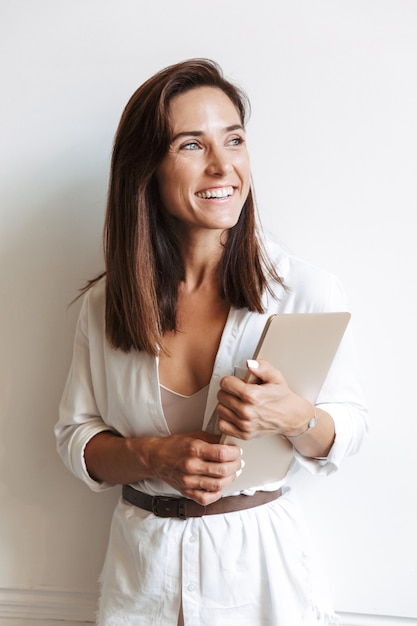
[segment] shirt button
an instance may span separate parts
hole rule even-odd
[[[195,543],[197,540],[196,536],[195,535],[191,535],[190,537],[190,541],[191,543]]]
[[[190,584],[187,586],[187,590],[191,592],[193,592],[195,590],[195,586],[194,584]]]

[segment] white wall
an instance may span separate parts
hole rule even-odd
[[[417,268],[415,237],[417,142],[417,3],[412,0],[256,0],[213,0],[209,3],[165,0],[0,0],[1,115],[0,314],[1,341],[0,364],[0,617],[63,618],[77,622],[90,618],[112,510],[118,491],[96,496],[69,474],[56,456],[52,430],[70,358],[73,332],[79,306],[66,307],[84,281],[101,269],[101,233],[112,139],[123,105],[142,80],[164,66],[192,56],[211,56],[250,93],[253,109],[249,132],[256,189],[263,224],[294,252],[339,274],[348,293],[371,413],[371,436],[359,456],[349,459],[339,473],[329,479],[308,480],[303,490],[314,536],[330,576],[337,608],[351,625],[367,621],[416,623],[417,517],[414,457],[417,437],[415,393],[416,300],[414,272]]]

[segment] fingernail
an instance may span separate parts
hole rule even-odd
[[[241,463],[241,468],[236,472],[236,476],[238,477],[240,476],[242,472],[244,467],[245,467],[245,462],[242,458]]]
[[[247,362],[247,367],[253,369],[257,369],[259,368],[259,364],[258,361],[250,359],[248,359]]]
[[[244,451],[242,450],[244,449],[240,448],[240,455],[242,456]]]

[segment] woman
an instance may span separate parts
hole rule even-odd
[[[345,456],[358,450],[366,430],[366,418],[352,360],[349,336],[344,339],[316,407],[290,390],[279,372],[266,362],[249,362],[250,369],[264,385],[252,385],[232,376],[235,366],[242,367],[250,359],[268,315],[275,313],[345,310],[344,296],[336,278],[290,256],[257,231],[245,134],[246,99],[240,90],[224,78],[218,65],[208,60],[196,59],[170,66],[149,79],[135,92],[123,113],[115,139],[105,229],[106,274],[88,284],[78,323],[72,365],[62,400],[56,432],[59,452],[68,468],[97,492],[117,484],[125,486],[113,517],[111,534],[102,576],[98,624],[102,626],[160,624],[259,626],[290,626],[331,623],[333,617],[319,598],[303,538],[304,533],[296,500],[284,481],[222,498],[244,466],[239,446],[219,444],[219,432],[245,439],[274,431],[289,438],[295,448],[297,462],[314,472],[331,473]]]

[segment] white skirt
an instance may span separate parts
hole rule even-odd
[[[326,626],[339,623],[323,593],[323,583],[308,547],[309,543],[300,506],[291,490],[284,488],[284,494],[274,502],[251,509],[225,514],[182,520],[170,518],[162,519],[120,500],[114,512],[108,549],[101,577],[101,592],[97,621],[98,626],[177,626],[183,617],[185,626]]]

